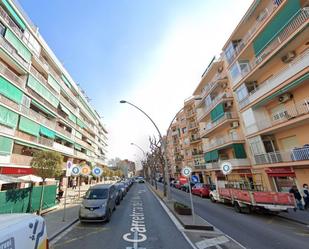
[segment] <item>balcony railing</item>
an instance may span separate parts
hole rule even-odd
[[[224,92],[220,94],[213,99],[210,105],[206,106],[203,110],[197,117],[198,120],[200,120],[204,118],[204,117],[210,113],[210,112],[217,104],[226,99],[232,98],[233,97],[232,93],[228,92]]]
[[[48,107],[48,109],[52,110],[53,112],[57,113],[57,109],[41,96],[33,90],[31,88],[27,87],[26,88],[27,92],[36,99],[39,99],[42,103]]]
[[[18,76],[5,65],[4,63],[0,62],[0,73],[1,73],[5,76],[10,80],[22,88],[24,88],[26,83],[26,78],[23,78]]]
[[[249,41],[254,35],[259,28],[260,27],[264,24],[267,19],[278,7],[282,2],[281,0],[277,1],[276,0],[277,5],[273,4],[273,1],[271,1],[267,7],[263,10],[260,12],[259,16],[255,22],[251,25],[249,30],[243,37],[235,49],[235,51],[232,57],[228,58],[230,59],[227,58],[228,63],[230,64],[234,61],[238,54],[242,53],[241,52],[248,43]]]
[[[74,155],[79,158],[82,159],[86,159],[87,161],[88,157],[86,154],[85,154],[79,151],[75,150],[74,151]]]
[[[24,60],[17,52],[15,48],[10,44],[1,36],[0,37],[0,45],[4,48],[5,48],[6,52],[7,50],[9,54],[21,64],[26,68],[30,67],[29,66],[29,63]]]
[[[195,123],[189,123],[188,127],[189,131],[190,129],[194,129],[198,127],[198,124],[194,122]]]
[[[238,117],[237,113],[231,112],[225,112],[223,116],[217,120],[213,122],[207,124],[201,132],[200,130],[201,137],[205,136],[207,134],[211,131],[216,127],[218,126],[227,120],[231,120],[239,118]]]
[[[7,106],[8,106],[17,111],[19,111],[19,104],[18,104],[15,102],[11,100],[0,94],[0,102]]]
[[[230,160],[225,160],[217,162],[207,163],[206,164],[207,169],[220,169],[220,167],[223,162],[227,162],[231,163],[233,167],[239,167],[250,166],[251,164],[249,160],[250,159],[228,159]]]
[[[66,136],[67,137],[71,138],[72,137],[72,133],[71,133],[63,128],[57,125],[58,126],[55,126],[56,131],[57,131]]]
[[[258,85],[258,86],[254,91],[250,92],[248,96],[244,99],[239,102],[240,106],[240,108],[243,108],[251,103],[257,99],[263,96],[273,89],[275,88],[293,76],[307,67],[308,67],[309,63],[309,49],[307,49],[307,50],[296,58],[290,63],[284,67],[278,72],[262,83]]]
[[[208,143],[204,145],[204,149],[208,151],[216,147],[222,146],[228,144],[236,142],[239,142],[244,140],[243,136],[240,135],[236,133],[232,134],[221,137],[216,138]]]
[[[79,116],[77,115],[75,114],[77,113],[76,108],[73,107],[70,102],[68,102],[61,94],[60,96],[60,102],[62,102],[74,115]]]
[[[191,143],[193,143],[201,140],[201,137],[197,136],[193,137],[191,137],[190,140]]]
[[[11,155],[11,159],[10,163],[18,165],[26,166],[30,166],[31,161],[33,157],[19,154],[13,154]]]
[[[198,156],[203,155],[203,151],[201,150],[199,151],[193,151],[190,153],[194,156]]]
[[[302,9],[286,24],[284,29],[280,32],[278,36],[269,43],[266,46],[263,50],[258,56],[251,59],[248,65],[244,71],[242,73],[242,77],[237,78],[237,82],[233,82],[233,85],[236,85],[240,80],[246,76],[256,68],[262,62],[263,62],[266,57],[279,47],[290,38],[292,34],[307,22],[309,18],[309,7],[306,7]]]
[[[262,154],[256,154],[254,155],[255,163],[258,164],[269,164],[287,162],[291,162],[309,160],[309,147],[306,147],[302,148],[296,148],[289,151],[278,151]]]
[[[277,124],[278,125],[282,123],[287,122],[294,119],[294,118],[309,114],[309,98],[301,101],[291,106],[287,107],[286,107],[280,112],[270,115],[268,119],[259,120],[255,123],[251,125],[246,127],[246,134],[249,135],[256,132],[261,131],[268,128],[273,127],[275,128]]]
[[[70,147],[68,147],[59,143],[55,142],[54,142],[52,147],[55,149],[67,154],[73,155],[74,153],[74,149]]]
[[[23,34],[21,30],[20,29],[10,17],[2,7],[0,5],[0,15],[12,30],[14,30],[15,33],[21,38],[22,38]]]

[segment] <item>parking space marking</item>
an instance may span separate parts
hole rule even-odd
[[[204,249],[210,247],[215,246],[220,248],[220,244],[222,244],[226,243],[230,241],[226,236],[221,236],[217,237],[209,239],[205,239],[194,244],[196,245],[198,249]]]

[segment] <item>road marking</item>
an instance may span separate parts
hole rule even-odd
[[[230,241],[226,236],[221,236],[217,237],[209,239],[205,239],[194,244],[196,245],[198,249],[203,249],[214,246],[221,248],[219,245],[222,244],[226,243]]]

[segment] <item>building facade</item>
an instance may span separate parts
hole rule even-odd
[[[1,0],[0,5],[0,138],[0,174],[24,175],[33,173],[30,166],[33,153],[40,150],[50,150],[60,152],[64,157],[64,165],[69,160],[76,164],[85,161],[90,164],[104,165],[107,143],[107,133],[98,114],[89,103],[86,97],[57,58],[53,53],[35,27],[17,4],[10,0]]]

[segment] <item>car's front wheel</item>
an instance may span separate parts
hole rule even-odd
[[[106,216],[106,222],[110,222],[112,213],[110,209],[108,209]]]

